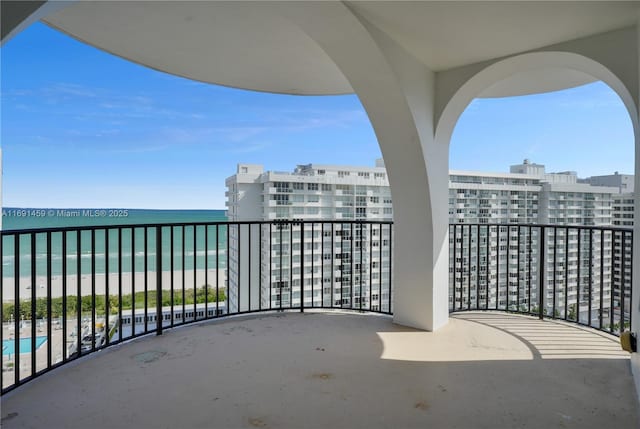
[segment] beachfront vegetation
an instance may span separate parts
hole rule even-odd
[[[195,290],[195,303],[226,301],[226,293],[223,287],[219,288],[217,295],[215,286],[203,285]],[[135,308],[145,308],[145,292],[122,295],[122,310],[131,310],[135,301]],[[187,289],[183,291],[174,289],[173,298],[173,305],[178,306],[194,304],[194,289]],[[62,296],[51,299],[51,319],[62,317],[64,310]],[[36,319],[43,319],[47,317],[47,298],[36,298],[35,305],[35,313]],[[20,319],[31,319],[31,300],[21,300],[19,308]],[[2,322],[8,322],[15,314],[15,308],[13,303],[3,303],[2,312]],[[68,315],[77,315],[78,300],[76,296],[68,296],[66,302]],[[83,296],[80,301],[82,314],[92,314],[92,296]],[[105,295],[95,296],[95,308],[98,315],[105,315]],[[109,314],[117,314],[119,309],[118,295],[109,295]],[[156,308],[156,291],[148,290],[147,295],[147,308]],[[162,290],[162,306],[171,306],[171,291]]]

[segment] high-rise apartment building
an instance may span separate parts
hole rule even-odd
[[[307,225],[285,223],[272,225],[267,228],[254,226],[252,233],[247,225],[231,227],[229,241],[229,262],[230,304],[233,309],[239,300],[234,295],[236,288],[234,282],[251,274],[239,264],[242,249],[257,248],[261,254],[253,256],[254,261],[259,259],[263,264],[253,283],[259,284],[264,305],[288,307],[299,305],[303,298],[305,305],[324,306],[358,306],[361,302],[371,304],[371,309],[375,310],[389,304],[391,229],[390,225],[340,223],[355,220],[391,221],[393,214],[391,196],[383,161],[378,161],[376,167],[349,167],[311,164],[298,166],[293,172],[264,171],[261,165],[238,164],[236,174],[226,179],[228,215],[228,221],[269,220],[290,220],[317,221]],[[375,293],[360,285],[370,280],[374,285]],[[301,281],[304,281],[304,297],[300,297]],[[253,243],[248,247],[250,236]]]
[[[603,261],[603,273],[611,272],[612,257],[599,259],[601,251],[605,255],[610,254],[614,237],[610,234],[600,236],[572,226],[601,226],[612,225],[612,204],[618,188],[579,183],[575,172],[546,173],[544,165],[525,162],[511,166],[510,173],[450,172],[449,211],[452,225],[450,233],[450,257],[454,262],[450,269],[450,283],[453,287],[450,302],[451,308],[465,308],[470,297],[476,297],[490,308],[529,309],[537,307],[540,272],[540,247],[542,230],[534,225],[552,225],[544,230],[544,251],[545,265],[543,281],[548,307],[543,309],[548,314],[564,312],[563,302],[574,303],[584,302],[589,295],[590,285],[597,284],[603,286],[603,305],[610,302],[611,278],[600,274],[600,270],[589,270],[588,258],[592,257]],[[600,309],[600,295],[592,297],[592,312],[587,305],[576,305],[566,310],[582,320],[598,316],[594,308]],[[485,246],[488,236],[491,247]]]
[[[596,186],[578,179],[575,172],[546,173],[544,166],[526,161],[510,167],[510,173],[450,171],[449,188],[450,244],[450,308],[466,307],[469,296],[486,303],[489,308],[530,309],[538,303],[537,287],[520,294],[521,285],[539,285],[541,235],[544,230],[544,250],[545,266],[543,283],[548,302],[547,314],[564,312],[563,301],[575,304],[566,310],[581,320],[597,317],[601,296],[592,297],[592,311],[583,303],[595,284],[603,287],[602,308],[608,311],[611,301],[612,282],[622,281],[622,267],[614,278],[605,275],[630,243],[621,244],[621,237],[611,233],[598,234],[577,226],[629,226],[629,214],[633,215],[633,196],[622,197],[619,186]],[[295,219],[320,222],[302,236],[300,228],[284,224],[259,233],[261,260],[270,261],[263,271],[259,286],[266,291],[271,289],[271,304],[296,305],[300,304],[299,287],[304,272],[306,302],[349,302],[353,293],[352,280],[358,285],[362,277],[369,278],[369,266],[375,267],[371,277],[380,282],[390,281],[388,250],[382,255],[364,254],[362,265],[353,256],[351,237],[387,241],[391,233],[385,228],[351,232],[352,226],[319,221],[391,220],[393,215],[390,191],[383,163],[378,161],[376,167],[350,167],[308,164],[299,166],[292,172],[265,172],[260,165],[239,164],[237,173],[227,179],[229,221]],[[234,280],[234,255],[240,242],[232,229],[230,239],[230,282]],[[338,270],[322,261],[331,261],[331,251],[341,262]],[[589,268],[591,257],[602,261],[602,270]],[[358,290],[353,299],[367,299],[365,291],[360,295]],[[535,225],[551,225],[543,230]],[[384,303],[386,295],[375,299]],[[378,258],[370,266],[369,258]]]

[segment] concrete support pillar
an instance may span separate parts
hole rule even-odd
[[[359,97],[370,119],[382,151],[389,178],[394,206],[394,253],[393,266],[394,286],[393,309],[395,323],[426,330],[434,330],[446,324],[448,319],[448,147],[435,147],[433,115],[435,75],[431,71],[401,48],[382,32],[339,2],[302,3],[288,4],[282,10],[283,15],[293,21],[320,45],[342,71]]]
[[[396,228],[394,277],[396,288],[394,300],[394,321],[400,324],[434,331],[448,322],[448,279],[449,248],[448,231],[448,174],[449,144],[438,144],[434,138],[435,74],[404,50],[380,30],[363,20],[363,24],[378,46],[387,61],[407,106],[417,136],[406,136],[419,144],[421,155],[416,169],[421,168],[415,175],[403,168],[409,161],[403,158],[408,154],[398,153],[392,135],[385,140],[379,140],[386,162],[388,158],[395,165],[392,187]],[[387,115],[371,117],[374,126],[385,127]],[[413,205],[414,200],[419,200],[423,207]]]
[[[632,286],[632,299],[630,313],[632,320],[631,332],[640,335],[640,144],[639,129],[634,129],[635,140],[634,197],[634,211],[633,252],[632,271],[633,275]],[[634,378],[637,393],[640,398],[640,353],[635,352],[631,356],[631,367]],[[637,38],[638,70],[640,70],[640,14],[637,20],[636,36]],[[638,80],[638,100],[640,100],[640,72],[636,77]],[[636,111],[640,113],[640,106]],[[640,116],[637,121],[640,123]]]

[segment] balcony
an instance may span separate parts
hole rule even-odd
[[[97,421],[109,427],[418,427],[512,427],[534,422],[543,427],[633,427],[640,422],[627,353],[621,351],[616,336],[630,325],[630,290],[621,287],[625,279],[600,282],[613,268],[602,260],[612,251],[600,252],[606,236],[614,249],[632,241],[631,230],[591,227],[517,226],[464,224],[450,226],[450,324],[434,333],[393,325],[392,275],[393,229],[391,222],[289,221],[111,226],[44,230],[3,231],[3,298],[3,427],[85,427]],[[316,259],[304,273],[294,273],[288,248],[276,243],[273,255],[262,251],[269,242],[286,240],[311,257],[303,242],[314,246],[314,256],[329,254],[332,260]],[[353,234],[354,247],[345,266],[343,247],[338,260],[336,242],[324,239],[324,232]],[[507,266],[502,259],[483,256],[505,238],[523,251],[503,250],[519,255]],[[563,260],[564,236],[578,233],[582,240],[582,258]],[[563,266],[577,269],[578,260],[585,275],[569,279]],[[622,253],[618,264],[630,268],[630,255]],[[507,270],[521,275],[507,279]],[[456,403],[466,404],[462,413]]]
[[[339,427],[362,428],[395,427],[577,427],[585,428],[636,427],[639,421],[634,390],[628,372],[628,354],[622,352],[614,339],[573,325],[493,312],[455,314],[446,328],[434,333],[400,327],[384,316],[305,312],[250,316],[206,322],[168,331],[160,337],[146,337],[94,354],[3,397],[3,427],[90,427],[156,427],[254,428],[259,427]]]
[[[463,8],[452,2],[396,2],[393,7],[377,2],[301,2],[252,4],[250,8],[239,2],[13,2],[3,2],[3,42],[40,18],[49,25],[101,49],[167,73],[233,87],[291,94],[343,94],[356,92],[378,136],[381,147],[392,182],[397,225],[397,258],[394,262],[398,322],[435,330],[446,323],[446,260],[432,255],[446,255],[446,195],[448,148],[458,117],[475,97],[516,96],[573,87],[598,79],[612,88],[623,101],[632,123],[635,141],[640,141],[637,94],[638,80],[638,6],[637,2],[535,2],[507,5],[500,2],[471,2]],[[551,309],[550,317],[572,318],[564,303],[532,303],[536,288],[557,290],[558,283],[537,282],[535,267],[516,283],[516,300],[502,284],[478,284],[470,267],[466,278],[456,279],[463,294],[449,303],[458,310],[484,306],[543,314]],[[606,329],[606,324],[624,329],[628,307],[623,299],[598,310],[596,326],[591,305],[586,312],[576,309],[575,321]],[[37,330],[51,328],[26,322],[22,329],[32,330],[31,346],[35,349]],[[603,291],[590,275],[577,281],[589,283],[589,295]],[[95,305],[92,299],[77,299],[79,308]],[[174,275],[171,257],[171,282],[184,282],[184,276]],[[84,283],[79,275],[83,297],[94,282]],[[418,125],[425,112],[434,112],[433,119]],[[635,372],[640,375],[640,356],[633,355]],[[259,260],[258,253],[247,253],[241,259]],[[568,206],[576,206],[573,194],[567,192]],[[639,332],[637,304],[633,330]],[[17,317],[11,322],[19,335],[20,322]],[[526,180],[533,190],[539,185],[536,180]],[[14,291],[22,292],[22,283],[16,280]],[[56,288],[46,281],[47,296]],[[504,37],[495,37],[497,28],[503,29]],[[512,297],[492,302],[491,296]],[[150,296],[144,291],[145,312]],[[90,263],[85,253],[79,265]],[[529,265],[529,256],[518,262]],[[499,273],[501,259],[494,264]],[[55,364],[50,357],[45,365]],[[550,263],[538,255],[537,260]]]

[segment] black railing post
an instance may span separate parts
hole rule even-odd
[[[388,313],[392,315],[392,293],[393,259],[393,225],[391,222],[389,225],[389,240],[388,244],[389,248],[389,277],[388,298]]]
[[[620,302],[619,306],[620,310],[619,323],[619,333],[622,334],[625,328],[625,298],[626,276],[626,231],[621,232],[621,279],[620,298]]]
[[[162,313],[162,230],[161,226],[157,226],[156,229],[156,335],[162,335],[163,326]],[[171,312],[173,312],[173,308],[171,308]]]
[[[453,253],[452,258],[453,272],[452,281],[453,285],[452,296],[452,310],[455,311],[456,309],[456,294],[457,272],[457,266],[456,262],[457,258],[457,244],[456,240],[457,234],[457,224],[453,224],[453,232],[450,231],[450,237],[452,236]]]
[[[21,276],[20,257],[20,234],[16,234],[14,237],[14,335],[14,385],[20,385],[20,357],[21,349],[20,344],[21,330],[20,307],[20,280]]]
[[[515,311],[519,313],[520,311],[520,285],[521,271],[520,266],[521,262],[520,258],[521,248],[520,238],[521,234],[521,227],[519,224],[516,228],[517,254],[516,261],[517,259],[517,274],[518,276],[516,282],[516,306]]]
[[[589,303],[588,312],[588,326],[592,326],[592,306],[593,302],[592,297],[593,268],[593,229],[589,229],[589,255],[588,278],[588,305]]]
[[[96,251],[95,242],[95,229],[91,229],[91,234],[91,299],[91,351],[95,351],[96,333],[96,298],[95,275],[95,259],[96,261],[95,255]]]
[[[569,239],[569,229],[565,227],[564,236],[565,240],[564,259],[564,314],[563,319],[568,321],[568,286],[569,282],[568,278],[569,252],[569,245],[568,247]]]
[[[539,265],[539,282],[538,291],[539,295],[538,299],[539,303],[538,313],[539,319],[543,319],[544,315],[543,311],[544,299],[544,278],[545,256],[545,238],[546,230],[543,225],[540,229],[540,234]]]
[[[105,271],[104,269],[105,277],[105,323],[104,327],[105,331],[105,345],[109,345],[110,341],[110,326],[109,322],[110,318],[110,306],[109,283],[110,274],[109,263],[109,229],[107,228],[104,233],[104,245]],[[67,234],[63,232],[63,262],[64,264],[66,260],[66,244],[64,240],[64,235]],[[63,297],[66,295],[66,286],[63,282]],[[63,268],[63,281],[65,283],[66,269]],[[66,306],[63,302],[63,314],[66,314]],[[66,342],[66,333],[62,335]]]
[[[305,239],[304,235],[305,229],[305,223],[301,221],[300,226],[300,239],[299,239],[301,255],[300,258],[300,290],[299,294],[300,300],[300,313],[304,312],[304,278],[305,268],[304,251]],[[290,244],[290,257],[293,261],[293,238]],[[290,285],[291,289],[290,290],[292,294],[293,288],[293,280]],[[295,221],[291,223],[291,228],[293,231],[293,226],[295,225]],[[290,305],[293,305],[292,301]]]
[[[46,257],[47,261],[47,328],[47,368],[51,367],[52,363],[52,265],[52,246],[51,244],[52,236],[51,232],[47,232],[47,253]]]
[[[468,224],[468,241],[467,264],[468,268],[467,273],[467,310],[470,310],[471,296],[471,286],[472,268],[471,264],[472,254],[472,226]],[[464,226],[463,228],[463,234],[464,232]]]
[[[527,264],[528,262],[527,271],[527,277],[528,275],[527,282],[528,287],[527,298],[527,313],[531,313],[531,299],[532,277],[531,269],[532,251],[532,228],[530,225],[528,228],[528,243],[529,249],[528,247]]]
[[[36,292],[37,288],[36,277],[37,272],[36,259],[36,233],[30,233],[30,264],[31,276],[30,280],[31,288],[31,351],[31,377],[36,373],[36,337],[37,333],[36,326],[37,322],[36,315]]]
[[[631,230],[630,237],[629,236],[630,243],[629,252],[629,256],[631,267],[629,279],[629,283],[631,286],[629,292],[629,300],[631,304],[633,301],[633,294],[632,296],[633,290],[633,244],[634,236]],[[629,311],[629,326],[632,330],[632,321],[633,311]]]
[[[604,301],[604,243],[604,230],[600,230],[600,267],[600,271],[599,302],[599,317],[598,315],[599,323],[599,329],[602,330],[603,328],[603,313],[604,309],[603,305]]]

